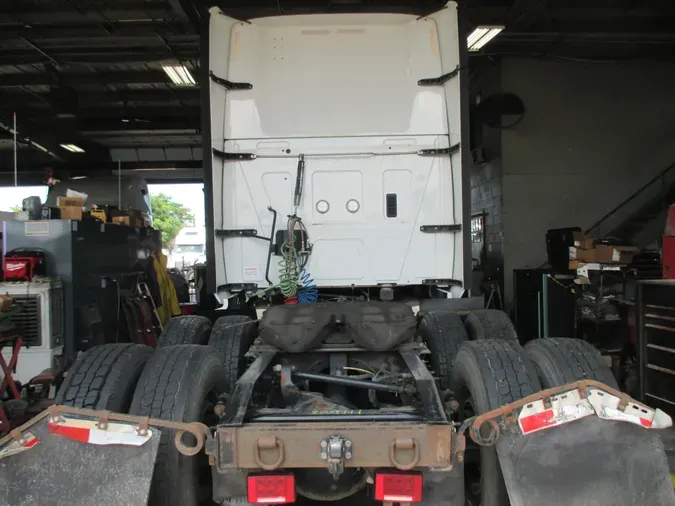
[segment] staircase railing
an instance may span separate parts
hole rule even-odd
[[[628,206],[639,200],[639,198],[649,194],[650,198],[654,198],[660,195],[663,200],[663,209],[665,210],[669,204],[666,200],[666,196],[669,188],[675,181],[668,181],[667,175],[675,175],[675,171],[670,174],[675,168],[675,162],[660,172],[636,191],[601,218],[584,232],[586,235],[600,238],[603,237],[601,231],[605,228],[605,234],[620,224],[616,223],[609,227],[604,227],[612,218]],[[657,192],[657,184],[661,185]],[[627,219],[628,215],[622,218]]]

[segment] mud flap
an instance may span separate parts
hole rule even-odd
[[[32,506],[45,505],[64,506],[101,504],[146,505],[148,498],[160,437],[160,430],[151,430],[146,439],[137,446],[92,441],[93,435],[87,443],[56,434],[47,416],[24,431],[21,443],[13,440],[0,448],[0,504],[16,506]]]
[[[502,432],[496,446],[512,506],[571,505],[660,506],[675,504],[675,498],[664,448],[657,430],[652,431],[624,422],[604,420],[591,416],[558,427],[526,435]]]
[[[487,422],[495,429],[486,444],[495,444],[512,506],[571,505],[658,506],[675,505],[675,498],[666,455],[659,432],[672,426],[672,419],[661,411],[650,408],[605,385],[587,380],[544,391],[490,413],[478,417],[472,430],[472,437],[481,441],[480,426]]]

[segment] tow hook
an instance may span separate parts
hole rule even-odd
[[[352,441],[344,439],[340,436],[332,436],[320,442],[321,449],[320,458],[327,461],[328,470],[336,482],[344,471],[344,461],[352,458]]]

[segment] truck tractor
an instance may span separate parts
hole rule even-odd
[[[178,316],[165,326],[156,350],[130,343],[105,344],[85,351],[68,373],[51,408],[0,440],[0,503],[15,505],[49,504],[206,505],[285,504],[312,501],[438,506],[653,505],[675,504],[666,456],[657,430],[673,425],[669,416],[623,395],[600,354],[584,341],[563,337],[537,340],[521,347],[512,323],[504,312],[483,309],[482,298],[470,297],[467,100],[468,87],[466,34],[458,21],[458,6],[452,1],[436,13],[312,14],[238,20],[213,7],[201,83],[207,90],[210,130],[205,137],[208,263],[212,288],[222,307],[215,322],[203,316]]]

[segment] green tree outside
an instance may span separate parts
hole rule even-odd
[[[16,213],[16,212],[20,212],[22,211],[22,207],[17,205],[15,205],[10,208],[10,211]]]
[[[161,194],[151,195],[151,201],[153,220],[153,227],[160,230],[162,234],[162,239],[164,247],[172,247],[175,239],[181,229],[188,225],[194,224],[194,217],[192,211],[165,194]]]

